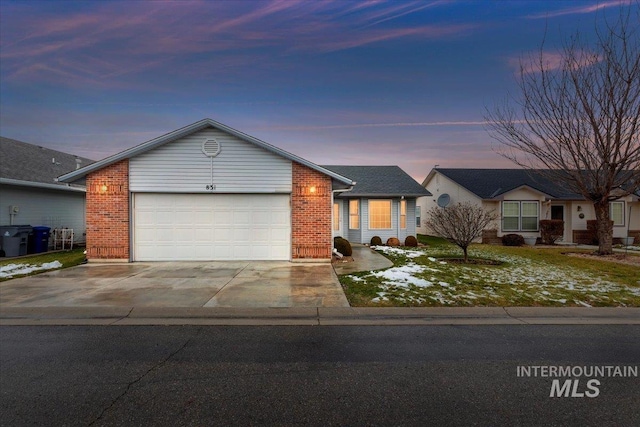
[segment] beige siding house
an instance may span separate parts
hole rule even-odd
[[[468,201],[479,204],[489,210],[496,210],[500,219],[490,226],[484,237],[486,241],[512,233],[519,234],[525,237],[540,237],[539,221],[543,219],[560,219],[564,221],[564,233],[562,241],[568,243],[587,243],[587,221],[596,219],[593,205],[580,196],[567,190],[559,183],[553,182],[533,172],[517,169],[456,169],[434,168],[421,184],[434,196],[419,198],[417,202],[420,217],[424,218],[429,209],[438,205],[438,200],[451,204]],[[636,188],[636,193],[611,202],[610,207],[610,214],[614,223],[613,232],[614,242],[629,236],[636,237],[636,243],[640,241],[640,196]],[[422,234],[430,234],[423,221],[416,231]]]

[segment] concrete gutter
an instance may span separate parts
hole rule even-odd
[[[84,307],[0,307],[0,326],[19,325],[216,325],[499,325],[594,325],[613,324],[640,325],[640,307],[623,308],[539,307],[477,307],[449,308],[445,307],[427,308],[358,308],[354,307],[340,308],[305,307],[283,308],[249,308],[199,307],[195,308],[175,307],[136,307],[88,306]]]

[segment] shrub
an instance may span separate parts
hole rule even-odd
[[[386,243],[387,246],[391,246],[395,247],[400,246],[400,242],[398,238],[392,237],[388,239]]]
[[[416,247],[418,246],[418,242],[415,236],[413,236],[409,235],[411,236],[407,236],[405,240],[405,246],[412,247]]]
[[[540,224],[541,238],[543,244],[553,245],[559,239],[563,237],[564,231],[564,220],[552,220],[540,220]]]
[[[503,236],[502,237],[502,242],[504,246],[520,246],[524,245],[524,237],[518,234],[507,234]]]
[[[334,239],[334,246],[342,255],[347,256],[352,256],[352,248],[349,241],[341,237],[337,237],[335,238]]]
[[[374,236],[371,238],[370,245],[373,246],[378,246],[382,245],[382,241],[380,237],[378,236]]]

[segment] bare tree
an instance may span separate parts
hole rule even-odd
[[[612,254],[612,226],[609,213],[609,202],[638,191],[640,186],[640,8],[637,3],[625,13],[623,7],[616,22],[597,26],[595,42],[586,45],[578,32],[566,40],[558,55],[545,54],[543,43],[538,55],[520,62],[519,97],[509,98],[505,104],[487,112],[488,131],[501,145],[500,154],[526,169],[533,169],[593,203],[595,210],[600,254]]]
[[[468,248],[471,243],[482,235],[482,231],[492,222],[496,220],[499,216],[493,211],[489,211],[485,209],[480,205],[469,202],[457,203],[447,208],[435,207],[431,208],[427,213],[425,224],[436,234],[447,239],[462,249],[464,253],[464,262],[468,263]]]

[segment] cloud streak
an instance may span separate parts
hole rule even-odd
[[[560,10],[553,12],[534,14],[528,16],[529,19],[542,19],[551,18],[568,15],[585,14],[593,13],[606,8],[624,6],[628,6],[632,4],[632,0],[611,0],[594,3],[590,5],[574,7]]]

